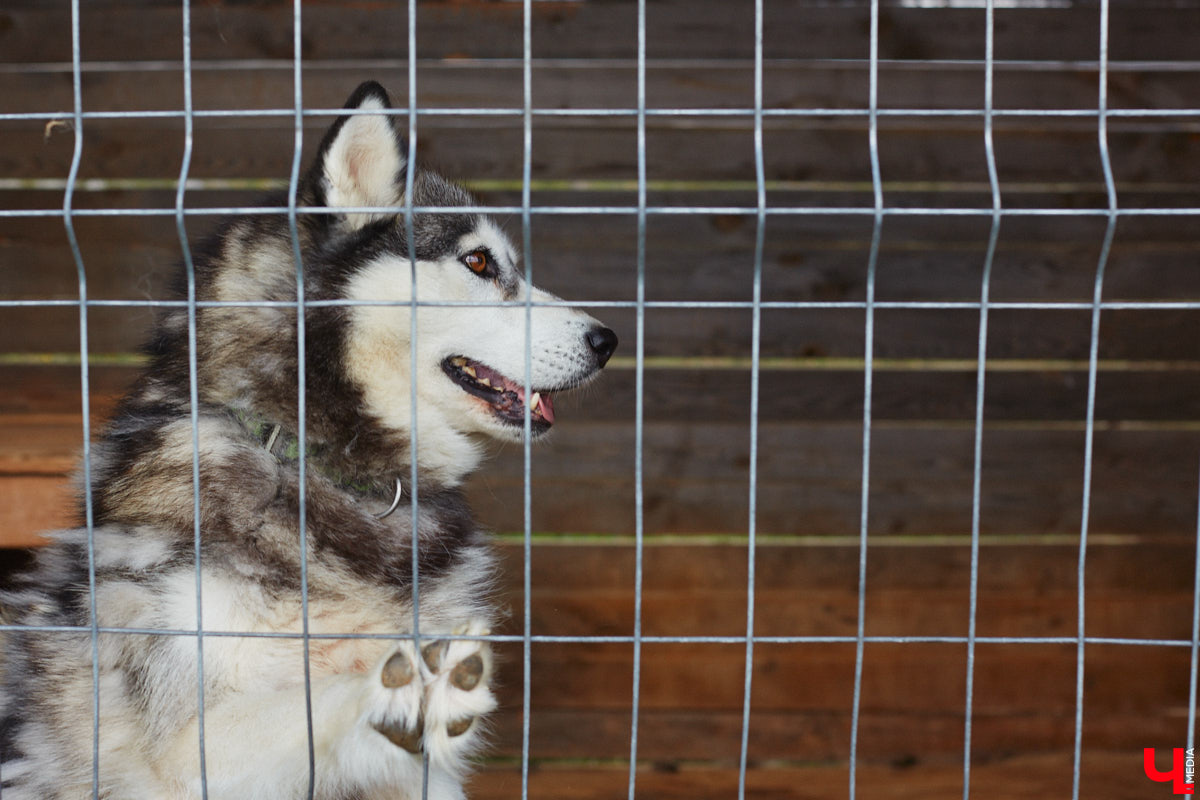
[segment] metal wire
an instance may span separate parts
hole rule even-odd
[[[409,302],[410,336],[409,363],[417,363],[418,276],[415,240],[414,178],[418,144],[416,106],[418,101],[416,59],[417,55],[417,13],[416,0],[407,0],[408,58],[408,129],[403,210],[411,289]],[[415,653],[422,651],[420,620],[421,589],[420,584],[418,455],[419,449],[417,397],[418,393],[417,380],[414,373],[409,390],[411,440],[410,444],[411,528],[412,591],[413,595],[412,626],[412,640]],[[422,750],[422,775],[421,798],[427,800],[429,791],[429,762],[427,754]]]
[[[1103,301],[1099,303],[1079,301],[990,301],[988,308],[1004,310],[1144,310],[1200,310],[1200,300],[1194,301]],[[978,301],[876,301],[872,304],[875,309],[902,310],[981,310],[982,304]],[[861,310],[867,307],[866,301],[764,301],[758,305],[764,310]],[[642,305],[647,309],[750,309],[754,307],[753,301],[660,301],[646,300]],[[89,300],[82,304],[88,307],[109,307],[154,308],[187,307],[186,301],[147,300]],[[559,301],[536,301],[532,307],[543,308],[565,307],[625,309],[638,307],[637,301],[602,301],[571,302]],[[297,304],[287,301],[197,301],[196,308],[245,307],[294,308]],[[452,307],[491,308],[512,306],[515,302],[419,301],[414,304],[418,308],[448,308]],[[65,307],[80,307],[78,300],[0,300],[0,308]],[[305,308],[363,306],[395,306],[393,301],[377,301],[316,300],[306,302]]]
[[[1032,301],[990,301],[988,308],[1004,310],[1065,310],[1090,311],[1096,308],[1103,310],[1200,310],[1199,301],[1104,301],[1100,303],[1077,301],[1042,302]],[[860,310],[867,308],[866,301],[763,301],[759,305],[762,310]],[[979,301],[876,301],[872,304],[875,309],[898,310],[981,310]],[[646,301],[642,305],[647,309],[719,309],[732,310],[753,308],[753,301]],[[89,300],[82,304],[88,307],[112,307],[151,308],[186,307],[185,301],[129,300]],[[638,307],[637,301],[582,301],[574,303],[537,301],[532,307],[559,307],[627,309]],[[251,307],[296,308],[295,303],[283,301],[197,301],[196,308],[221,307]],[[16,300],[0,301],[0,308],[65,307],[79,307],[77,300]],[[439,301],[417,301],[415,307],[458,307],[481,308],[505,307],[513,304],[503,302],[487,303]],[[306,308],[396,305],[389,301],[357,301],[325,300],[306,302]]]
[[[1188,709],[1187,728],[1187,749],[1194,753],[1198,680],[1200,669],[1200,494],[1198,494],[1197,509],[1197,528],[1194,576],[1192,619]]]
[[[632,644],[636,639],[631,635],[581,635],[511,634],[466,635],[438,633],[438,639],[471,641],[564,644]],[[326,633],[239,631],[205,629],[205,638],[343,640],[358,639],[395,640],[395,633],[358,633],[348,632]],[[1139,647],[1168,647],[1189,648],[1193,647],[1193,639],[1132,638],[1088,636],[1083,640],[1084,644]],[[749,638],[745,635],[677,636],[641,634],[642,643],[663,644],[745,644]],[[762,644],[842,644],[859,642],[859,636],[771,635],[753,635],[754,642]],[[1081,641],[1075,636],[1055,636],[993,637],[975,636],[975,643],[993,645],[1055,644],[1076,645]],[[967,636],[868,636],[861,637],[864,643],[889,644],[921,643],[930,644],[968,644]],[[126,635],[196,636],[195,629],[138,628],[111,626],[97,626],[98,633]],[[40,625],[0,625],[0,632],[89,633],[92,626]]]
[[[738,799],[745,800],[754,666],[757,508],[759,379],[761,347],[762,280],[766,227],[766,189],[762,110],[763,98],[763,0],[755,0],[755,61],[754,96],[756,113],[754,121],[754,144],[758,213],[756,224],[752,293],[750,400],[749,404],[750,426],[748,474],[748,509],[746,646],[745,657],[741,737],[738,784]]]
[[[634,611],[630,751],[628,782],[628,800],[635,799],[642,662],[642,629],[644,566],[644,380],[645,354],[647,181],[646,146],[646,13],[645,0],[637,0],[637,100],[639,113],[637,120],[637,190],[638,206],[636,240],[636,299],[634,485],[635,570],[634,579]]]
[[[559,636],[534,633],[532,606],[533,522],[529,407],[525,407],[523,466],[523,629],[521,634],[444,637],[522,645],[521,797],[530,795],[533,646],[540,644],[631,644],[633,663],[627,795],[634,800],[637,787],[643,648],[647,644],[734,644],[746,648],[737,797],[746,797],[755,646],[853,643],[855,662],[848,764],[849,798],[856,798],[864,667],[869,644],[961,644],[967,647],[962,798],[970,798],[977,646],[1074,645],[1076,652],[1072,798],[1080,796],[1087,647],[1188,647],[1191,656],[1187,742],[1193,748],[1200,645],[1200,498],[1191,639],[1097,637],[1086,635],[1085,586],[1092,485],[1101,312],[1121,310],[1200,310],[1197,301],[1107,301],[1102,298],[1105,270],[1120,219],[1200,217],[1199,206],[1120,208],[1108,143],[1109,120],[1176,118],[1190,122],[1200,119],[1200,108],[1109,109],[1107,91],[1108,73],[1144,69],[1200,71],[1200,62],[1110,62],[1109,57],[1109,0],[1101,1],[1098,61],[996,61],[995,56],[995,0],[986,0],[986,47],[984,60],[891,61],[880,58],[880,0],[871,2],[869,58],[852,60],[764,59],[762,0],[755,0],[754,105],[746,108],[647,108],[647,67],[687,68],[689,60],[647,62],[646,0],[637,3],[637,107],[549,109],[532,104],[533,66],[629,66],[630,61],[533,59],[531,0],[523,0],[523,58],[488,60],[487,66],[521,66],[524,94],[521,108],[419,107],[416,80],[418,60],[416,1],[409,0],[407,61],[383,60],[369,64],[408,68],[408,106],[377,113],[407,115],[409,164],[415,162],[419,119],[442,117],[520,118],[523,132],[521,205],[444,207],[418,206],[413,203],[412,170],[407,171],[403,212],[411,264],[410,345],[415,358],[418,311],[424,307],[524,307],[526,392],[530,394],[532,309],[543,306],[630,309],[636,314],[634,500],[634,623],[631,636]],[[298,639],[303,644],[310,799],[316,787],[309,647],[313,639],[396,638],[385,634],[316,634],[309,631],[304,458],[299,463],[299,513],[303,623],[300,634],[207,630],[203,621],[196,318],[200,309],[231,306],[297,309],[299,449],[305,451],[305,309],[395,303],[305,299],[299,229],[300,214],[397,211],[393,208],[335,209],[300,205],[298,192],[304,123],[312,118],[345,115],[351,111],[303,106],[300,1],[293,1],[293,59],[255,62],[251,68],[292,70],[295,102],[289,109],[194,109],[191,78],[195,70],[240,68],[239,62],[192,64],[189,1],[184,0],[182,61],[82,63],[78,0],[72,0],[72,62],[38,65],[41,72],[71,72],[75,99],[69,112],[0,112],[0,123],[73,119],[75,147],[68,176],[34,188],[64,190],[62,208],[0,209],[0,219],[62,218],[78,275],[78,298],[0,299],[0,308],[73,307],[79,309],[84,501],[88,538],[90,623],[86,626],[0,626],[0,631],[89,633],[93,662],[93,797],[100,798],[99,635],[117,634],[196,637],[201,793],[207,797],[204,713],[204,640],[215,637]],[[670,308],[750,310],[752,319],[745,634],[730,636],[653,636],[643,632],[645,319],[647,311]],[[864,312],[862,455],[856,633],[851,636],[768,636],[755,634],[755,611],[758,418],[762,311],[849,310]],[[873,415],[875,313],[883,309],[977,311],[979,315],[975,379],[968,624],[966,636],[870,636],[866,624]],[[1090,311],[1082,509],[1077,567],[1077,631],[1075,636],[988,637],[978,635],[983,444],[990,311],[1020,309]],[[97,615],[90,460],[88,311],[93,308],[185,308],[189,325],[196,613],[196,630],[141,629],[101,626]],[[510,303],[454,303],[418,299],[413,223],[417,213],[520,214],[526,282],[533,286],[533,217],[567,215],[628,216],[637,220],[636,300],[534,302],[531,294]],[[982,119],[991,207],[942,208],[887,205],[878,145],[882,122],[909,118]],[[687,118],[750,118],[754,126],[755,204],[648,204],[646,129],[651,120]],[[1107,203],[1097,208],[1004,208],[994,146],[997,119],[1095,120]],[[646,296],[646,230],[652,217],[701,214],[741,215],[756,220],[751,301],[648,300]],[[637,129],[636,203],[603,205],[535,204],[532,197],[533,121],[540,118],[632,119]],[[825,118],[861,120],[868,128],[872,203],[846,206],[768,203],[763,134],[766,123]],[[290,117],[295,141],[286,206],[187,207],[196,120]],[[767,220],[786,216],[871,218],[871,234],[864,301],[784,301],[763,299],[762,278]],[[875,290],[885,220],[921,216],[989,219],[990,225],[978,300],[882,302]],[[297,301],[198,301],[186,219],[235,214],[285,215],[293,238]],[[185,150],[171,208],[75,208],[76,193],[92,188],[79,179],[86,122],[182,119]],[[1106,223],[1090,301],[991,301],[989,288],[1002,224],[1006,218],[1103,218]],[[75,227],[76,218],[169,216],[175,221],[188,282],[187,300],[92,299]],[[763,67],[786,62],[865,69],[869,78],[868,108],[763,108]],[[984,70],[983,108],[879,108],[879,74],[881,67]],[[82,75],[123,70],[180,70],[184,87],[183,109],[161,111],[83,110]],[[1099,72],[1095,109],[996,109],[992,92],[997,71]],[[414,383],[410,477],[413,531],[418,523],[416,387]],[[419,542],[412,537],[413,641],[420,646]]]
[[[523,71],[522,188],[521,223],[526,282],[524,347],[525,397],[531,396],[532,348],[532,302],[533,270],[531,196],[532,151],[532,0],[523,0],[523,26],[522,33]],[[532,721],[532,509],[531,464],[531,408],[525,403],[524,414],[523,473],[523,638],[521,790],[522,800],[528,800],[530,761],[530,741]]]
[[[989,208],[874,207],[782,206],[771,205],[762,212],[769,216],[838,216],[903,217],[922,216],[945,217],[994,217],[995,211]],[[520,206],[416,206],[412,212],[419,214],[453,213],[466,214],[520,215],[527,212],[531,215],[638,216],[637,206],[600,206],[534,205],[527,208]],[[999,212],[1002,217],[1075,217],[1113,219],[1140,217],[1175,217],[1200,216],[1200,206],[1103,209],[1029,208],[1004,208]],[[646,215],[739,215],[756,217],[760,212],[757,206],[649,206],[644,209]],[[184,208],[186,216],[209,216],[290,214],[292,210],[285,207],[255,206]],[[133,217],[176,216],[174,208],[143,208],[122,209],[110,208],[72,209],[72,217]],[[63,217],[63,210],[45,209],[15,209],[0,212],[0,218]],[[348,207],[340,211],[326,208],[297,208],[295,213],[372,213],[394,211],[385,207]]]
[[[995,156],[992,112],[993,108],[994,0],[987,0],[986,11],[984,108],[985,112],[984,143],[994,215],[990,229],[981,282],[979,333],[977,352],[976,397],[974,428],[972,482],[971,540],[965,713],[963,759],[963,800],[969,800],[971,783],[971,761],[974,709],[974,688],[977,626],[982,479],[982,458],[987,360],[988,318],[991,276],[1000,232],[1002,202]]]
[[[871,116],[867,109],[829,107],[800,109],[786,108],[763,108],[763,119],[817,118],[862,118]],[[878,119],[915,118],[984,118],[983,109],[963,108],[879,108],[877,114]],[[647,108],[645,114],[647,118],[704,118],[755,117],[755,108]],[[535,108],[530,110],[531,116],[554,118],[562,117],[637,118],[637,108],[585,108],[557,109]],[[524,117],[524,110],[486,107],[465,108],[417,108],[416,113],[422,117]],[[993,118],[1050,118],[1073,119],[1096,117],[1098,112],[1093,109],[1018,109],[993,109]],[[1123,119],[1180,117],[1185,118],[1200,117],[1200,108],[1188,107],[1108,109],[1104,112],[1107,117]],[[292,109],[196,109],[192,117],[213,119],[291,117]],[[179,119],[185,115],[178,111],[135,111],[84,111],[82,120],[101,120]],[[1,112],[0,121],[53,121],[73,116],[70,112]],[[305,109],[304,117],[328,117],[348,114],[345,109]]]
[[[201,554],[201,537],[199,397],[196,285],[195,267],[187,235],[184,212],[186,187],[194,149],[194,132],[191,61],[191,17],[190,0],[182,0],[183,84],[185,121],[184,149],[175,199],[176,227],[187,284],[188,359],[190,416],[192,455],[193,546],[196,613],[197,717],[201,798],[207,800],[208,792],[207,762],[205,740],[205,703],[203,593]]]
[[[306,354],[305,278],[297,211],[302,150],[304,141],[301,111],[303,107],[301,0],[293,0],[292,47],[293,51],[293,149],[287,197],[287,218],[295,268],[297,361],[297,437],[299,454],[307,454]],[[297,504],[301,592],[301,620],[308,778],[307,793],[309,800],[313,800],[316,785],[315,752],[310,644],[307,514],[307,458],[301,456],[297,461],[298,500]]]
[[[340,58],[332,67],[316,61],[305,66],[311,72],[361,72],[373,70],[404,70],[413,62],[422,70],[442,66],[465,70],[524,68],[525,57],[497,57],[477,58],[456,56],[421,58]],[[891,69],[922,72],[975,71],[984,67],[985,59],[957,58],[878,58],[879,65]],[[1097,59],[1003,59],[996,62],[997,71],[1028,72],[1054,72],[1071,71],[1092,74],[1100,67]],[[198,62],[193,67],[193,72],[293,71],[293,59],[233,58]],[[82,73],[145,72],[181,71],[183,62],[169,59],[95,60],[82,65]],[[538,67],[583,71],[622,68],[633,69],[637,60],[624,57],[583,57],[577,58],[545,57],[530,59]],[[733,69],[753,69],[754,58],[663,57],[647,65],[660,71],[685,70],[716,66]],[[1109,72],[1200,72],[1200,59],[1163,60],[1124,59],[1110,61]],[[763,59],[764,65],[777,68],[786,66],[816,69],[869,69],[869,58],[838,58],[776,57]],[[0,73],[15,72],[69,73],[75,70],[70,61],[0,63]],[[312,114],[334,113],[344,109],[321,109],[314,106]],[[1189,0],[1174,0],[1182,8]]]
[[[100,798],[100,725],[99,624],[96,599],[96,585],[94,507],[91,467],[90,384],[89,362],[88,287],[86,270],[73,221],[74,189],[82,159],[83,137],[79,0],[72,0],[71,5],[74,120],[74,149],[64,194],[62,214],[67,239],[77,271],[80,349],[82,464],[84,515],[87,535],[89,626],[92,667],[92,716],[93,728],[92,773],[92,793],[94,800]]]
[[[1098,75],[1099,114],[1097,135],[1100,158],[1104,174],[1108,203],[1108,218],[1095,275],[1089,351],[1085,429],[1085,450],[1083,470],[1083,490],[1077,580],[1078,641],[1076,655],[1075,721],[1074,740],[1072,799],[1079,800],[1082,774],[1082,752],[1086,646],[1085,623],[1086,591],[1086,561],[1090,515],[1095,427],[1095,409],[1099,352],[1099,335],[1104,275],[1117,224],[1117,196],[1109,152],[1106,118],[1103,112],[1107,107],[1107,73],[1109,0],[1101,0],[1099,37],[1100,63]]]
[[[870,471],[873,383],[875,287],[884,216],[884,205],[878,143],[878,62],[879,34],[879,0],[872,0],[870,26],[869,110],[870,114],[869,145],[872,183],[874,202],[872,235],[867,266],[865,310],[863,416],[857,616],[857,624],[849,760],[849,799],[855,800],[857,787],[857,765],[866,636],[865,630],[868,535],[869,525]]]

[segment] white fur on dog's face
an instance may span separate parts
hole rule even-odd
[[[414,218],[414,239],[424,243],[415,266],[417,303],[414,325],[412,304],[414,270],[403,235],[390,237],[391,245],[354,270],[343,292],[350,301],[388,304],[352,306],[345,348],[349,376],[363,391],[367,411],[388,428],[416,439],[418,466],[440,482],[453,486],[478,464],[480,453],[471,436],[478,433],[505,440],[521,440],[528,412],[531,434],[543,434],[553,423],[553,394],[586,383],[601,367],[612,349],[599,356],[589,343],[589,335],[607,330],[586,313],[561,305],[555,296],[526,284],[512,243],[492,221],[481,215],[450,211]],[[321,163],[325,203],[348,211],[335,217],[344,232],[353,234],[390,217],[402,229],[406,221],[394,209],[403,202],[407,153],[399,135],[381,112],[388,109],[383,98],[368,96],[357,107],[367,113],[350,115],[336,130]],[[417,173],[417,182],[442,188],[434,193],[435,203],[455,205],[470,201],[468,195],[433,175]],[[482,253],[487,269],[468,265]],[[386,209],[389,213],[358,211],[364,207]]]
[[[594,376],[599,368],[584,336],[601,324],[578,309],[537,304],[562,302],[554,295],[532,287],[528,344],[526,338],[526,283],[517,270],[511,243],[493,223],[482,218],[475,230],[460,239],[455,252],[437,261],[416,262],[417,303],[464,303],[480,305],[421,305],[416,308],[415,349],[412,345],[412,262],[390,254],[362,268],[347,287],[350,300],[389,301],[397,305],[355,306],[348,346],[349,372],[363,390],[368,410],[391,429],[411,432],[414,420],[411,383],[415,380],[418,463],[452,485],[478,464],[480,453],[470,434],[483,434],[503,440],[521,440],[524,427],[499,418],[488,403],[464,390],[443,371],[444,361],[459,355],[486,365],[534,393],[547,395],[579,386]],[[493,280],[475,274],[461,261],[464,256],[483,249],[493,256],[499,276]],[[526,346],[532,371],[526,379]]]

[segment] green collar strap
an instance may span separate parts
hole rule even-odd
[[[300,447],[299,438],[281,425],[250,414],[240,409],[235,408],[230,410],[253,437],[274,457],[281,463],[297,463],[300,458]],[[362,494],[369,494],[375,486],[374,482],[349,479],[339,472],[321,468],[321,473],[338,484]],[[306,447],[306,455],[311,458],[315,453],[312,449]]]

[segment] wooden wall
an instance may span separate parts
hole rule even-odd
[[[1088,636],[1184,639],[1191,637],[1200,441],[1200,313],[1187,309],[1105,310],[1100,329],[1086,590]],[[650,308],[645,315],[645,633],[660,635],[744,634],[746,613],[751,315],[747,309]],[[756,633],[777,636],[854,636],[857,623],[865,311],[852,306],[764,311],[758,440]],[[869,635],[966,636],[968,615],[977,310],[880,308],[875,315],[866,631]],[[990,310],[980,515],[979,635],[1075,636],[1091,309]],[[635,316],[629,309],[596,309],[624,342],[599,388],[560,406],[561,430],[533,458],[533,630],[541,635],[633,633]],[[768,109],[828,109],[818,116],[767,116],[762,133],[769,207],[869,208],[873,202],[867,125],[869,3],[765,0],[764,103]],[[996,11],[995,152],[1005,209],[1102,209],[1107,207],[1095,117],[1010,112],[1097,108],[1100,5]],[[11,0],[0,7],[0,114],[39,113],[32,119],[0,118],[0,299],[73,299],[78,283],[60,217],[4,215],[8,210],[59,209],[75,141],[65,121],[73,107],[68,3]],[[496,205],[520,204],[521,115],[437,113],[447,108],[521,109],[521,3],[450,0],[417,5],[419,153]],[[1121,208],[1200,208],[1200,67],[1194,59],[1200,4],[1111,2],[1108,104],[1126,113],[1108,120],[1108,145]],[[79,442],[78,314],[69,308],[0,308],[0,540],[11,547],[33,543],[38,530],[69,523],[67,480]],[[890,787],[891,796],[960,796],[967,649],[961,644],[869,644],[865,651],[860,742],[864,786]],[[975,797],[1061,796],[1070,791],[1076,652],[1072,644],[992,645],[977,650],[973,753],[979,766]],[[853,643],[757,646],[749,748],[755,797],[835,796],[844,791],[855,659]],[[702,796],[735,782],[742,712],[743,646],[662,644],[643,647],[640,755],[651,796]],[[629,645],[544,644],[532,650],[534,795],[585,797],[624,791],[633,651]],[[1140,747],[1180,747],[1185,740],[1189,650],[1097,644],[1086,649],[1084,748],[1089,797],[1141,796]],[[646,98],[650,109],[749,109],[753,103],[753,4],[649,0]],[[611,110],[636,108],[636,3],[590,0],[534,3],[532,93],[537,109]],[[880,14],[879,104],[886,110],[983,109],[985,14],[981,8],[931,9],[884,1]],[[176,2],[82,3],[83,109],[89,113],[181,109],[181,14]],[[193,91],[197,111],[291,108],[291,3],[206,0],[192,4]],[[885,204],[934,209],[991,208],[982,114],[881,116],[878,141]],[[749,114],[650,116],[646,145],[650,204],[754,207],[753,125]],[[304,99],[308,108],[337,108],[359,80],[378,78],[404,103],[407,84],[407,3],[303,4]],[[636,118],[626,114],[535,115],[531,172],[535,205],[635,205],[637,171]],[[752,213],[651,215],[646,229],[647,300],[749,301],[756,227]],[[766,228],[763,299],[855,303],[865,300],[871,216],[852,213],[771,214]],[[979,300],[990,217],[923,214],[885,218],[874,295],[883,302]],[[1008,215],[1002,225],[989,289],[992,301],[1090,303],[1106,224],[1103,216]],[[179,117],[86,119],[76,208],[172,208],[184,145]],[[570,298],[602,303],[636,298],[636,224],[632,215],[534,215],[532,259],[537,282]],[[293,151],[289,116],[198,116],[188,208],[246,205],[288,176]],[[1122,216],[1105,266],[1105,301],[1195,301],[1200,295],[1198,216]],[[159,298],[180,250],[173,216],[80,217],[75,221],[93,299]],[[479,517],[500,533],[513,632],[521,631],[522,456],[507,447],[470,486]],[[99,421],[128,382],[148,318],[141,309],[91,309],[92,407]],[[521,651],[507,646],[496,760],[476,783],[481,797],[512,790],[511,761],[520,754]],[[330,120],[305,118],[306,153]],[[214,222],[204,214],[188,218],[193,242]]]

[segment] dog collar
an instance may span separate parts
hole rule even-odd
[[[285,430],[281,424],[271,422],[263,418],[253,416],[239,409],[230,409],[243,425],[276,460],[282,463],[294,463],[299,461],[300,455],[299,438],[294,434]],[[348,479],[341,475],[325,470],[321,471],[334,482],[363,494],[368,494],[372,484]],[[399,505],[403,494],[401,479],[397,475],[394,499],[387,510],[379,514],[374,514],[375,518],[382,519],[392,514]],[[312,455],[311,450],[305,455]]]

